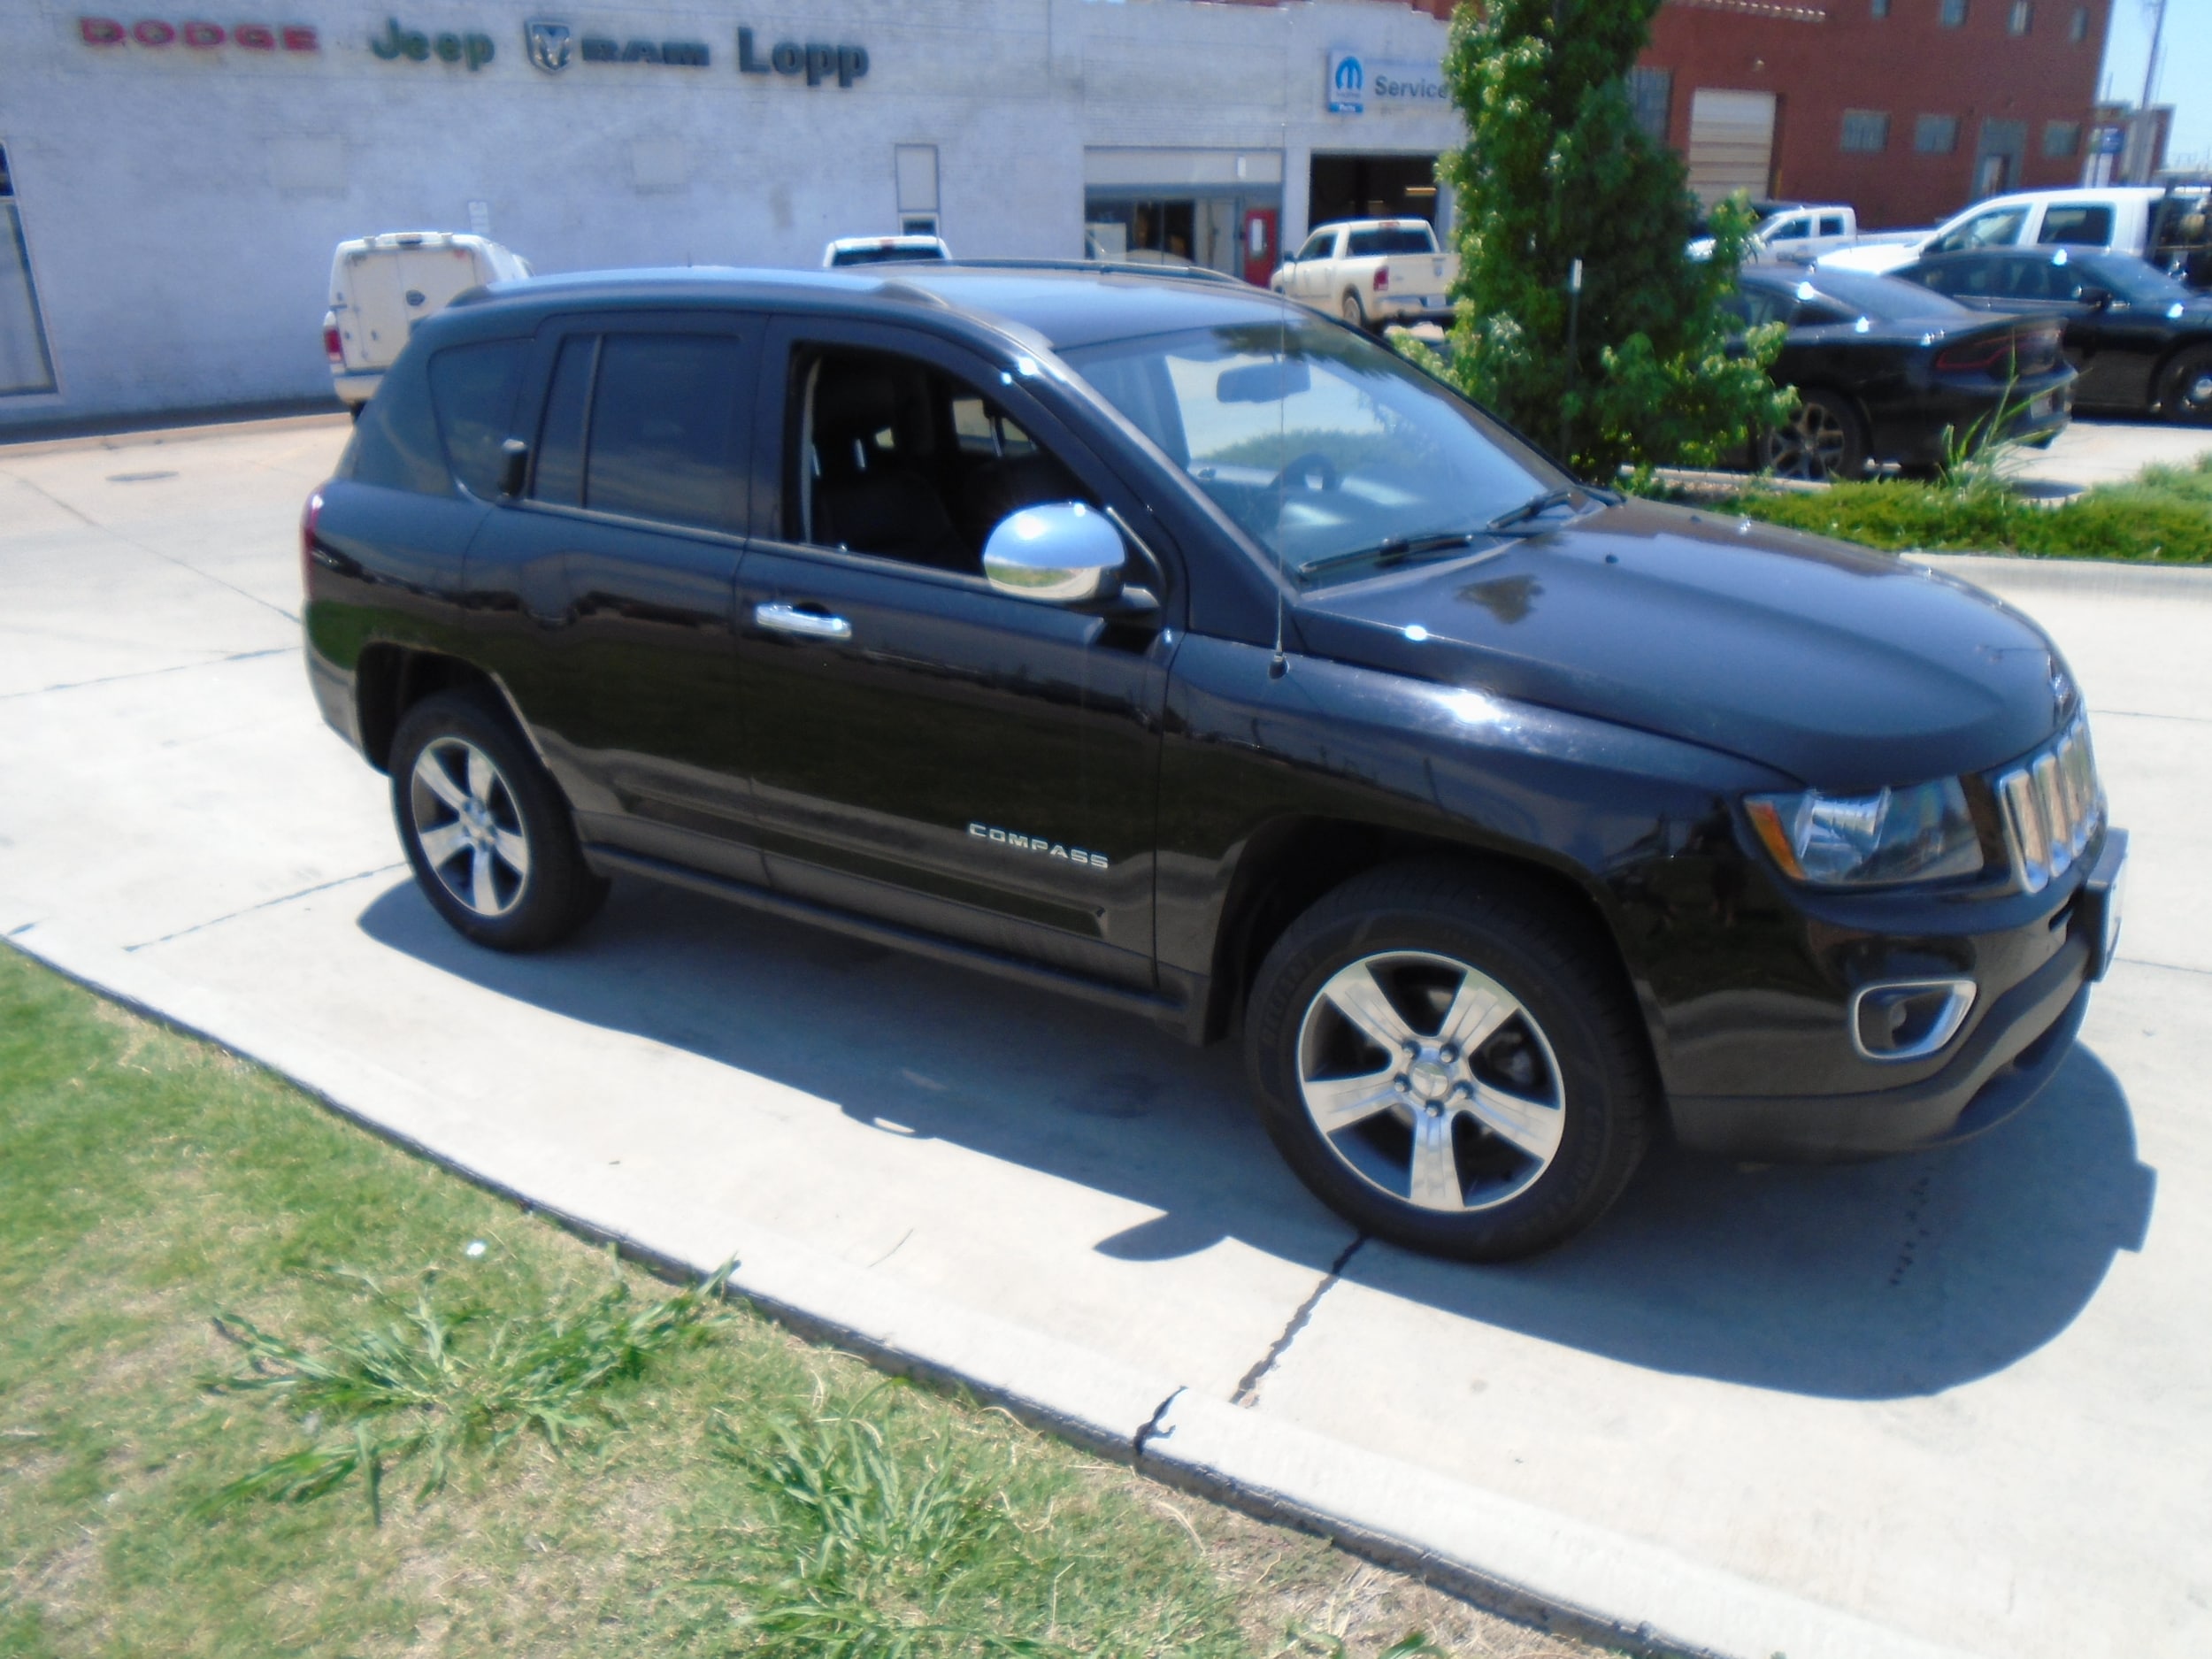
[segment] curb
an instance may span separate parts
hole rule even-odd
[[[1464,1484],[1232,1404],[997,1317],[887,1279],[782,1236],[747,1227],[732,1290],[799,1334],[849,1350],[880,1368],[951,1385],[1158,1479],[1325,1538],[1539,1628],[1663,1659],[1963,1659],[1970,1656],[1684,1557],[1662,1548]],[[595,1219],[589,1179],[524,1155],[496,1172],[477,1156],[468,1113],[374,1064],[59,926],[35,923],[4,941],[66,978],[166,1027],[210,1042],[282,1076],[338,1116],[481,1188],[673,1279],[696,1279],[734,1254],[727,1218],[678,1210],[664,1213],[649,1240]]]
[[[1994,554],[1930,553],[1915,549],[1897,555],[1901,559],[1941,571],[1983,586],[2001,586],[2016,591],[2072,594],[2104,594],[2117,597],[2150,597],[2170,602],[2212,603],[2212,566],[2137,564],[2117,561],[2046,558],[2029,556]]]

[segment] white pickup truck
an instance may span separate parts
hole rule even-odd
[[[2023,192],[1984,200],[1931,230],[1861,239],[1859,244],[1822,255],[1816,263],[1828,267],[1878,273],[1894,270],[1924,256],[2015,245],[2062,245],[2134,254],[2188,280],[2204,280],[2197,273],[2206,268],[2208,190],[2203,187],[2119,186]]]
[[[1286,259],[1270,280],[1271,288],[1363,328],[1426,319],[1449,320],[1449,288],[1458,274],[1458,257],[1440,251],[1432,226],[1420,218],[1344,221],[1316,228],[1294,257]]]
[[[330,284],[330,304],[323,318],[323,338],[335,391],[357,419],[419,322],[443,309],[457,294],[484,283],[530,276],[529,263],[499,243],[479,235],[431,231],[388,233],[341,242],[334,251]]]

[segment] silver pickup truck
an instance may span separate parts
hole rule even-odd
[[[1386,323],[1450,319],[1449,289],[1458,273],[1458,258],[1440,251],[1432,226],[1419,218],[1344,221],[1316,228],[1294,257],[1286,259],[1270,281],[1271,288],[1361,327],[1378,327]]]

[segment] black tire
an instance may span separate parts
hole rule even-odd
[[[1762,468],[1778,477],[1801,480],[1855,481],[1863,477],[1869,457],[1869,439],[1865,425],[1847,398],[1817,387],[1801,390],[1799,403],[1783,427],[1768,431],[1762,439],[1759,457]]]
[[[2162,411],[2168,419],[2180,424],[2212,424],[2212,347],[2199,346],[2181,352],[2169,364],[2159,380],[2158,395]]]
[[[360,419],[365,403],[356,403],[349,405],[349,420],[357,426]]]
[[[1650,1141],[1657,1093],[1638,1011],[1595,927],[1567,907],[1475,865],[1424,861],[1384,867],[1353,879],[1295,920],[1266,956],[1254,985],[1246,1020],[1247,1071],[1264,1125],[1286,1160],[1317,1195],[1361,1230],[1418,1250],[1475,1261],[1507,1260],[1550,1248],[1593,1224],[1623,1192]],[[1455,1062],[1451,1047],[1424,1047],[1420,1061],[1379,1046],[1340,1011],[1341,987],[1382,985],[1395,1010],[1425,1043],[1448,1034],[1440,1018],[1501,989],[1517,1010]],[[1541,1158],[1484,1125],[1474,1101],[1494,1111],[1507,1064],[1516,1068],[1503,1101],[1524,1107],[1555,1101],[1558,1117],[1513,1133],[1552,1146]],[[1373,1086],[1339,1129],[1325,1133],[1307,1100],[1330,1087]],[[1424,1118],[1445,1164],[1422,1158]],[[1458,1209],[1434,1185],[1440,1169],[1458,1187]],[[1414,1202],[1425,1167],[1432,1204]]]
[[[398,726],[389,755],[392,802],[400,839],[419,885],[441,916],[460,933],[480,945],[511,953],[540,949],[571,935],[600,908],[609,887],[584,862],[567,803],[501,708],[486,694],[455,689],[432,695],[409,708]]]

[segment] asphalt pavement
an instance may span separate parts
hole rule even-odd
[[[1963,1148],[1837,1170],[1748,1167],[1661,1152],[1596,1231],[1533,1263],[1475,1270],[1361,1240],[1291,1178],[1250,1116],[1232,1048],[1193,1051],[1135,1020],[639,883],[619,882],[603,916],[567,947],[522,959],[475,950],[441,925],[405,877],[381,780],[319,723],[305,686],[296,623],[298,505],[343,442],[342,421],[311,419],[0,450],[0,934],[82,977],[266,1060],[355,1115],[529,1199],[701,1268],[740,1254],[739,1282],[768,1304],[887,1359],[953,1372],[1172,1478],[1225,1487],[1390,1552],[1490,1580],[1495,1594],[1746,1659],[1952,1652],[2033,1659],[2130,1659],[2211,1650],[2212,1314],[2212,1143],[2200,1082],[2212,1063],[2212,895],[2194,854],[2212,799],[2212,573],[1960,563],[2052,628],[2087,691],[2108,792],[2136,848],[2120,958],[2055,1086],[2028,1114]]]

